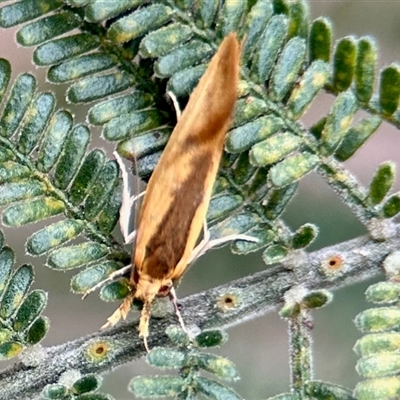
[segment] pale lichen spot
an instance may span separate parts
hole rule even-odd
[[[325,84],[327,76],[326,74],[319,72],[318,72],[314,74],[312,84],[317,87],[321,87]]]
[[[347,130],[348,127],[352,119],[352,114],[351,116],[347,116],[341,119],[340,123],[340,127],[342,131]]]

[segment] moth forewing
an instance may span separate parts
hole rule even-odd
[[[240,48],[236,35],[232,33],[225,38],[193,93],[177,124],[148,184],[140,212],[136,248],[133,259],[138,274],[144,273],[158,278],[177,279],[187,267],[186,263],[195,245],[202,228],[223,149],[224,141],[237,95]],[[161,256],[155,259],[151,256],[158,252],[161,246],[168,253],[173,252],[172,259]]]

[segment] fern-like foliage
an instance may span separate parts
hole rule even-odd
[[[14,270],[15,256],[11,248],[4,245],[4,236],[0,230],[0,359],[3,360],[14,357],[22,352],[25,347],[37,345],[45,336],[49,327],[48,317],[40,316],[47,303],[47,294],[42,290],[38,289],[30,291],[30,287],[33,283],[34,277],[33,267],[30,265],[23,265]],[[31,360],[33,364],[36,362]]]
[[[112,396],[97,391],[102,384],[102,379],[100,376],[93,374],[89,374],[82,376],[77,370],[70,370],[61,376],[58,383],[46,385],[41,394],[41,398],[45,400],[115,400]]]
[[[150,398],[169,396],[178,399],[186,399],[197,398],[197,394],[201,394],[209,398],[220,400],[226,399],[239,400],[239,395],[219,382],[200,375],[200,371],[205,371],[221,379],[232,381],[238,379],[238,373],[233,363],[226,358],[204,352],[200,349],[219,346],[228,338],[222,331],[203,331],[191,340],[187,334],[175,326],[169,326],[166,332],[168,336],[177,348],[159,347],[152,349],[146,358],[149,364],[162,369],[179,369],[180,376],[167,375],[147,377],[143,376],[134,377],[128,387],[137,397]]]
[[[354,350],[360,357],[357,366],[357,371],[365,380],[357,384],[355,391],[356,398],[372,398],[371,395],[381,398],[393,398],[398,397],[400,390],[400,383],[398,375],[399,368],[398,345],[398,333],[397,329],[399,312],[398,304],[399,294],[399,251],[393,251],[385,260],[383,265],[387,276],[387,281],[374,284],[369,287],[366,292],[366,299],[380,307],[365,310],[356,317],[355,323],[357,327],[364,335],[356,344]]]
[[[399,127],[400,69],[395,63],[377,72],[377,49],[372,37],[344,37],[333,45],[330,22],[322,17],[310,22],[307,3],[303,0],[213,1],[167,0],[152,2],[142,0],[19,0],[0,8],[0,26],[6,28],[21,24],[16,39],[21,46],[34,46],[33,62],[47,68],[47,79],[54,83],[68,83],[67,100],[72,103],[92,103],[87,119],[89,124],[101,127],[103,139],[115,143],[118,152],[129,160],[136,160],[136,173],[145,180],[149,178],[172,129],[175,115],[164,95],[167,89],[184,101],[195,86],[222,38],[231,31],[237,31],[243,41],[239,91],[233,122],[226,141],[226,151],[207,216],[212,238],[244,233],[257,238],[258,242],[235,241],[231,246],[233,253],[244,254],[260,250],[266,265],[300,259],[319,231],[316,226],[307,223],[292,233],[280,216],[296,192],[298,181],[312,170],[318,172],[345,202],[365,226],[373,239],[386,240],[393,232],[393,218],[400,212],[400,193],[389,194],[394,183],[395,165],[389,162],[380,165],[368,188],[357,182],[343,165],[378,128],[383,120]],[[32,75],[22,74],[10,83],[11,67],[7,60],[0,59],[0,98],[3,108],[0,124],[0,204],[6,207],[2,216],[2,224],[15,227],[59,216],[27,239],[26,248],[30,255],[47,255],[47,266],[59,270],[82,268],[71,281],[72,292],[83,293],[129,262],[129,256],[113,236],[121,200],[121,182],[116,162],[108,159],[102,150],[89,148],[91,135],[86,125],[74,125],[72,115],[66,110],[58,109],[53,94],[36,92],[36,80]],[[39,315],[45,304],[45,295],[38,291],[25,297],[29,282],[22,288],[28,267],[22,267],[12,275],[0,272],[0,280],[7,289],[1,303],[0,353],[7,358],[27,344],[39,342],[47,329],[47,322]],[[322,89],[336,97],[331,109],[307,130],[299,120]],[[319,272],[328,279],[347,273],[341,254],[327,257]],[[103,300],[122,299],[130,289],[124,279],[103,287],[100,295]],[[308,385],[308,393],[333,393],[327,385],[304,381],[301,391]],[[14,286],[24,301],[16,306],[12,299]],[[368,115],[352,124],[353,117],[361,109]],[[36,325],[42,328],[32,342],[30,333]],[[336,398],[351,398],[339,387]]]

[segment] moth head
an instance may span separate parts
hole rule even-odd
[[[171,279],[157,279],[153,278],[148,275],[143,273],[139,275],[135,270],[134,277],[134,283],[135,293],[134,297],[139,299],[145,302],[152,302],[155,297],[165,297],[169,294],[173,284]]]

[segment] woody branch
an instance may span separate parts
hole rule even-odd
[[[368,235],[310,253],[298,253],[293,256],[290,263],[282,263],[256,274],[245,277],[197,294],[189,296],[181,300],[183,317],[188,328],[210,329],[217,328],[223,329],[240,323],[248,319],[267,312],[281,305],[284,292],[296,285],[303,285],[310,289],[334,289],[375,276],[381,272],[381,264],[387,255],[398,249],[400,238],[400,225],[392,225],[394,235],[383,242],[375,241]],[[83,373],[102,373],[144,355],[145,351],[141,338],[132,332],[137,332],[138,320],[117,326],[104,332],[97,332],[71,342],[45,349],[47,356],[40,364],[34,367],[20,363],[0,373],[0,384],[3,400],[31,399],[38,395],[46,384],[55,383],[63,372],[72,369],[76,369]],[[164,332],[167,326],[176,322],[172,313],[169,318],[157,319],[153,318],[149,340],[150,347],[159,346],[169,346],[168,340]],[[90,362],[84,355],[88,348],[98,343],[108,343],[110,347],[110,355],[107,359],[97,363]],[[228,295],[233,302],[225,308],[222,300]],[[338,263],[330,274],[326,270],[333,261]]]

